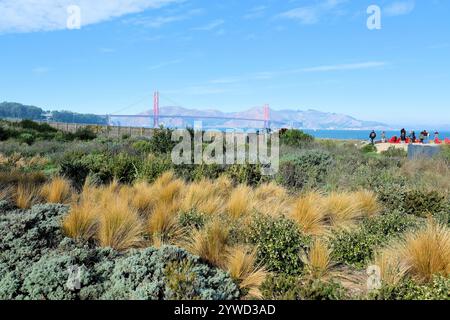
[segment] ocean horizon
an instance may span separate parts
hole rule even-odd
[[[301,129],[306,133],[310,134],[316,138],[323,139],[350,140],[370,140],[369,136],[372,130],[323,130],[305,129]],[[390,130],[374,130],[377,134],[376,140],[380,140],[382,132],[384,131],[388,139],[394,136],[400,137],[400,130],[396,131]],[[440,139],[443,140],[446,138],[450,138],[450,131],[439,131],[438,129]],[[430,134],[430,139],[433,140],[434,136],[435,130],[427,130]],[[425,129],[414,130],[416,135],[418,139],[420,132]],[[407,135],[412,130],[407,130]]]

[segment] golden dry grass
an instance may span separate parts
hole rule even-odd
[[[386,280],[398,279],[405,275],[411,276],[418,281],[427,282],[431,280],[435,274],[450,277],[450,229],[446,226],[438,224],[430,219],[425,228],[420,230],[406,234],[403,239],[382,250],[378,255],[377,261],[382,269],[382,273],[386,278]]]
[[[87,201],[79,201],[81,202],[72,204],[71,208],[68,215],[64,218],[63,223],[63,230],[65,234],[69,237],[76,239],[89,240],[95,237],[97,232],[98,222],[98,209],[95,203]]]
[[[262,294],[260,290],[260,287],[267,277],[268,273],[263,267],[258,267],[256,264],[256,250],[249,251],[246,247],[238,246],[231,249],[226,258],[226,269],[229,273],[231,277],[239,283],[239,286],[242,291],[247,293],[246,298],[262,299]]]
[[[127,200],[112,196],[109,201],[101,209],[99,216],[98,234],[97,235],[100,245],[104,247],[110,247],[120,251],[140,246],[142,243],[142,238],[143,228],[137,212],[129,206]]]
[[[304,262],[306,271],[312,278],[317,279],[321,279],[323,280],[330,276],[331,269],[333,265],[331,258],[331,251],[323,240],[316,239],[310,249],[308,253],[302,256],[302,261]]]
[[[377,197],[373,191],[365,190],[361,190],[352,194],[355,200],[357,209],[359,210],[361,214],[367,217],[372,217],[378,215],[381,211],[381,206],[377,199]]]
[[[230,197],[226,205],[226,211],[228,215],[234,219],[237,219],[251,214],[253,207],[253,190],[249,187],[244,185],[240,185],[231,191]]]
[[[28,209],[30,208],[38,201],[39,197],[39,189],[36,185],[32,184],[19,183],[16,190],[15,195],[15,201],[18,208],[23,209]]]
[[[309,235],[322,235],[327,231],[325,211],[322,205],[323,199],[321,195],[315,192],[310,192],[310,193],[300,196],[295,202],[288,216],[296,222],[302,232]]]
[[[191,253],[198,256],[212,264],[219,267],[223,267],[225,262],[225,257],[228,249],[227,245],[229,230],[227,226],[226,226],[217,219],[215,219],[206,225],[204,229],[194,231],[185,246]]]
[[[353,193],[341,192],[332,192],[326,197],[322,198],[323,208],[330,224],[333,228],[342,229],[347,229],[353,227],[358,219],[362,218],[362,213],[360,207],[354,197]]]
[[[183,229],[177,222],[176,208],[172,207],[168,207],[165,205],[157,205],[152,212],[148,219],[147,228],[148,233],[151,235],[153,243],[156,247],[158,247],[164,244],[176,244],[177,242],[181,242],[185,234]]]
[[[41,187],[40,194],[45,201],[49,203],[59,203],[63,204],[68,203],[71,197],[72,193],[72,189],[71,185],[69,181],[61,177],[56,177]]]
[[[127,196],[130,198],[130,202],[131,206],[137,210],[141,214],[146,216],[150,214],[155,204],[156,200],[156,196],[155,191],[149,183],[145,182],[139,182],[134,185],[132,189],[126,191],[133,194]]]
[[[220,180],[216,183],[205,179],[200,181],[192,183],[187,186],[182,199],[181,210],[186,211],[195,210],[201,213],[209,215],[219,214],[223,213],[225,205],[226,198],[225,194],[231,192],[231,189],[226,189],[227,187],[226,180]]]

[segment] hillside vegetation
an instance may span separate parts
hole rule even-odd
[[[173,145],[170,129],[157,129],[152,139],[100,138],[88,130],[68,134],[27,121],[15,124],[1,122],[0,134],[0,299],[288,299],[311,300],[370,299],[402,300],[417,299],[450,299],[450,158],[448,148],[434,159],[409,161],[403,153],[387,152],[378,154],[346,142],[316,140],[300,131],[286,131],[281,138],[280,171],[274,176],[262,176],[260,165],[173,165],[170,155]],[[74,278],[73,267],[81,272]],[[373,269],[381,278],[373,278]]]

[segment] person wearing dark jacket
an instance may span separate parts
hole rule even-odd
[[[403,128],[401,131],[401,133],[400,138],[402,143],[406,142],[406,137],[407,133],[405,129]]]
[[[369,137],[373,146],[374,142],[374,141],[377,136],[376,132],[373,130],[372,131],[369,136]]]

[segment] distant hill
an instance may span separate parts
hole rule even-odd
[[[93,114],[82,114],[76,113],[69,111],[46,111],[38,107],[25,105],[19,103],[11,102],[4,102],[0,104],[0,118],[24,119],[37,120],[45,120],[45,114],[50,113],[52,114],[52,120],[58,122],[70,123],[91,124],[107,124],[107,120],[106,117]]]
[[[276,127],[291,127],[303,129],[339,129],[343,130],[370,129],[390,129],[389,125],[379,122],[359,120],[353,117],[343,114],[322,112],[315,110],[274,110],[270,109],[270,115],[271,123]],[[170,106],[161,108],[160,115],[173,115],[196,116],[201,117],[207,116],[231,118],[263,119],[263,107],[256,107],[240,112],[224,112],[217,110],[204,110],[190,109],[179,107]],[[41,120],[45,119],[44,115],[49,112],[38,107],[23,105],[19,103],[4,102],[0,104],[0,118],[13,118],[37,120]],[[92,124],[107,124],[107,117],[93,114],[81,114],[68,111],[51,111],[53,121],[60,122]],[[229,119],[201,119],[204,127],[222,128],[226,127],[231,128],[246,128],[250,127],[254,128],[263,127],[263,121],[257,121],[239,120]],[[116,119],[112,118],[113,124],[125,126],[151,126],[153,121],[150,117],[148,119],[142,118],[124,118]],[[192,121],[174,118],[170,119],[161,118],[160,123],[166,126],[173,127],[192,126]],[[150,115],[148,112],[142,115]]]
[[[276,110],[270,109],[270,120],[278,127],[292,127],[304,129],[346,129],[351,130],[362,129],[389,129],[390,125],[379,122],[359,120],[353,117],[344,114],[330,113],[313,110]],[[233,112],[229,113],[216,110],[204,110],[188,109],[180,107],[163,107],[160,111],[161,115],[209,116],[216,116],[255,119],[263,119],[263,107],[257,107],[241,112]],[[203,119],[203,125],[207,127],[261,127],[264,123],[255,121]],[[184,123],[178,119],[161,119],[167,126],[180,126]],[[137,121],[130,119],[124,119],[120,122],[123,124],[123,120],[127,121]]]

